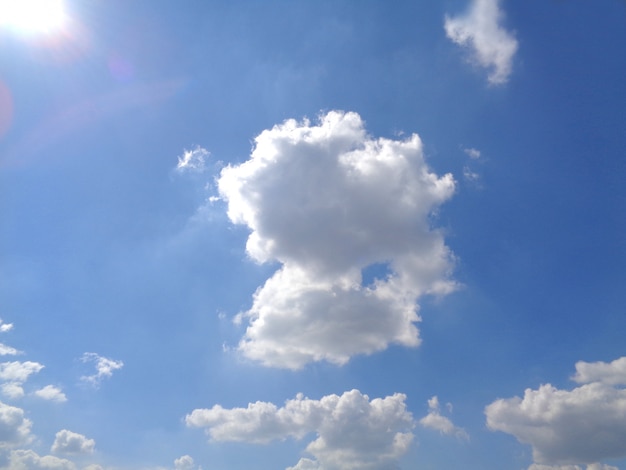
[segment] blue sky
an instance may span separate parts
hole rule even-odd
[[[56,12],[37,0],[19,12],[17,0],[0,2],[0,466],[9,469],[125,470],[349,469],[626,470],[626,163],[626,3],[620,0],[519,2],[490,0],[402,1],[187,1],[64,0]]]

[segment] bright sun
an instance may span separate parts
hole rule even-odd
[[[33,34],[54,32],[62,27],[66,20],[65,8],[63,0],[0,0],[0,27],[6,27],[21,33]]]

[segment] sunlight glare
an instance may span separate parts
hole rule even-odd
[[[64,25],[66,18],[64,4],[63,0],[0,0],[0,27],[7,27],[18,32],[30,34],[37,33],[49,33],[58,30]]]

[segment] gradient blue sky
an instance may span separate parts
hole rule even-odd
[[[53,31],[25,31],[0,20],[0,421],[0,469],[341,470],[359,469],[626,470],[626,3],[620,0],[258,1],[65,0],[66,23]]]

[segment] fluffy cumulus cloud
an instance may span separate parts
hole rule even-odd
[[[434,396],[428,401],[429,413],[418,422],[424,427],[438,431],[443,434],[457,437],[458,438],[468,440],[469,436],[465,430],[454,425],[450,419],[442,415],[440,409],[439,401],[437,396]]]
[[[110,378],[115,370],[121,369],[124,365],[122,361],[110,359],[91,352],[87,352],[81,357],[81,361],[87,363],[93,362],[96,369],[96,373],[91,375],[83,376],[82,375],[81,380],[94,386],[94,387],[98,387],[103,379]]]
[[[8,362],[0,363],[0,379],[14,382],[23,383],[32,375],[40,371],[44,366],[36,362],[28,361],[23,362],[16,361],[12,362]]]
[[[195,463],[192,457],[188,455],[184,455],[174,461],[174,470],[197,470],[195,469],[201,470],[201,467],[196,467]]]
[[[601,362],[587,363],[589,362],[580,361],[575,365],[576,373],[572,379],[578,383],[586,383],[599,382],[610,385],[626,385],[626,357],[622,357],[609,363]]]
[[[237,317],[250,321],[238,349],[246,356],[269,366],[297,369],[309,362],[323,360],[344,365],[351,356],[383,350],[391,343],[412,346],[419,345],[417,299],[424,294],[446,294],[456,287],[449,277],[453,264],[453,256],[445,243],[441,232],[432,228],[432,214],[456,191],[452,175],[437,176],[425,163],[420,138],[415,134],[405,140],[375,139],[367,135],[359,114],[334,111],[320,117],[318,124],[289,120],[259,134],[250,159],[242,164],[224,168],[218,180],[219,193],[228,205],[228,215],[234,223],[246,225],[251,231],[246,247],[250,257],[259,262],[280,262],[282,267],[255,293],[251,309]],[[373,282],[363,282],[363,271],[376,264],[386,267]]]
[[[48,385],[32,393],[35,394],[34,395],[45,400],[60,403],[66,402],[67,398],[60,388],[52,385]]]
[[[582,385],[572,390],[560,390],[549,384],[541,385],[537,390],[527,389],[522,398],[499,399],[488,406],[485,411],[489,428],[511,434],[521,442],[532,446],[535,465],[534,470],[539,470],[546,466],[554,466],[558,469],[578,468],[577,465],[587,465],[588,469],[608,469],[612,467],[597,463],[607,459],[626,457],[626,389],[618,386],[626,384],[623,367],[625,357],[609,363],[593,363],[579,362],[576,366],[577,372],[574,379]]]
[[[25,417],[24,412],[21,408],[8,405],[0,402],[0,449],[27,443],[32,439],[30,432],[31,432],[32,422]]]
[[[383,398],[372,399],[355,389],[342,395],[328,395],[319,400],[306,398],[300,394],[280,408],[271,403],[259,402],[249,404],[247,408],[225,409],[218,405],[210,409],[196,409],[186,417],[187,426],[204,427],[213,441],[235,441],[262,443],[289,438],[301,439],[310,433],[316,433],[316,437],[305,449],[315,459],[303,458],[290,470],[318,469],[331,470],[377,470],[394,467],[394,462],[408,450],[413,438],[411,430],[414,425],[413,416],[406,410],[404,394],[396,394]]]
[[[451,17],[446,16],[444,26],[447,35],[454,43],[467,48],[471,51],[471,59],[480,66],[490,69],[488,77],[489,82],[493,84],[501,84],[507,81],[511,73],[513,58],[518,48],[518,44],[513,35],[501,26],[503,14],[499,6],[499,0],[472,0],[469,10],[463,15]]]
[[[11,470],[37,470],[41,469],[52,470],[76,470],[76,467],[74,463],[68,460],[49,455],[41,456],[31,450],[15,450],[10,452],[8,467]]]
[[[95,446],[95,440],[86,438],[84,435],[67,430],[62,430],[56,433],[55,440],[50,450],[55,453],[74,454],[89,454],[93,453]]]

